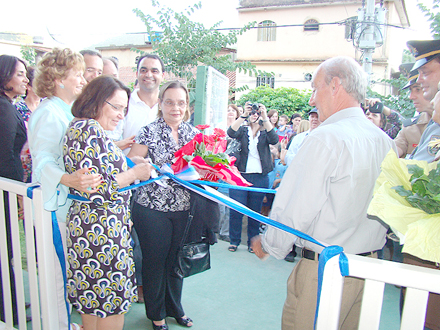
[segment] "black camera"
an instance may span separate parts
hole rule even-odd
[[[249,104],[250,107],[251,105],[251,115],[258,113],[259,113],[259,104],[257,103],[251,104],[253,103]]]
[[[383,111],[383,103],[379,102],[376,102],[375,104],[371,106],[367,106],[363,103],[361,103],[361,107],[364,111],[365,112],[370,111],[368,112],[375,113],[382,113]]]

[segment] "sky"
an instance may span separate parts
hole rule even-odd
[[[18,32],[27,33],[36,36],[43,36],[46,43],[50,39],[48,31],[60,42],[66,46],[78,51],[91,45],[96,42],[124,33],[145,32],[145,26],[142,22],[133,12],[134,7],[142,10],[144,14],[157,12],[158,8],[153,8],[150,1],[124,0],[116,2],[99,0],[77,0],[73,2],[64,2],[68,5],[61,6],[59,0],[20,0],[18,9],[15,1],[8,1],[2,4],[2,16],[0,20],[0,32]],[[202,9],[191,16],[194,21],[198,21],[209,27],[219,21],[223,21],[222,28],[238,27],[238,0],[202,0]],[[404,36],[408,39],[429,39],[430,37],[427,21],[416,6],[417,0],[405,0],[411,26],[411,30]],[[161,5],[169,6],[176,11],[180,11],[189,6],[195,4],[198,0],[160,0]],[[427,6],[432,7],[432,0],[422,0]]]

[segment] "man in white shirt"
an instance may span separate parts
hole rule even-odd
[[[154,121],[157,117],[158,109],[158,102],[159,88],[164,78],[164,63],[158,55],[152,54],[145,54],[138,59],[136,77],[138,81],[139,88],[134,91],[130,97],[127,116],[124,119],[118,126],[115,134],[121,136],[123,140],[134,140],[140,129]],[[123,149],[126,155],[130,150],[131,144],[129,148]]]
[[[290,145],[288,149],[286,149],[287,142],[285,139],[281,143],[281,152],[280,157],[282,164],[289,166],[293,159],[293,158],[297,153],[299,149],[303,143],[305,138],[316,128],[321,124],[321,122],[318,117],[318,112],[317,108],[313,108],[309,113],[309,117],[310,127],[308,131],[300,133],[293,138]]]
[[[313,91],[309,104],[317,107],[321,126],[309,135],[286,171],[276,196],[272,209],[271,218],[296,229],[326,244],[342,246],[347,253],[369,255],[382,248],[385,242],[386,228],[379,222],[367,219],[367,208],[372,198],[375,182],[380,172],[380,165],[390,149],[396,150],[394,143],[384,132],[366,119],[360,105],[365,97],[367,82],[366,76],[359,64],[351,58],[339,56],[325,61],[316,69],[312,82]],[[284,258],[291,250],[294,243],[302,249],[302,258],[295,267],[288,281],[287,296],[283,310],[282,329],[298,330],[313,329],[317,293],[318,257],[322,251],[322,247],[275,228],[269,226],[264,235],[256,238],[252,246],[256,255],[263,259],[268,253],[279,259]],[[364,281],[358,279],[346,277],[341,308],[340,329],[357,329]]]

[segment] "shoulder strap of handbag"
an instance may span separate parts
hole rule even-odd
[[[180,245],[180,249],[182,249],[184,245],[187,238],[192,221],[194,215],[196,203],[196,199],[194,198],[191,206],[188,218],[188,220]]]

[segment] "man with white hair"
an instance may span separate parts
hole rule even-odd
[[[276,196],[272,209],[271,218],[296,229],[324,243],[343,247],[345,252],[366,256],[374,256],[376,251],[382,248],[385,242],[386,228],[379,222],[367,219],[367,208],[372,198],[375,182],[380,172],[380,166],[387,153],[392,149],[396,150],[394,143],[385,133],[367,120],[359,104],[365,99],[367,79],[359,64],[349,57],[336,57],[327,60],[320,65],[314,73],[312,83],[313,91],[309,104],[316,107],[322,124],[307,137],[286,172]],[[282,330],[302,330],[313,329],[317,293],[318,269],[318,258],[323,248],[315,244],[275,228],[269,226],[264,234],[256,238],[253,243],[254,253],[262,259],[268,254],[280,259],[284,258],[291,250],[294,243],[302,249],[302,258],[295,267],[288,281],[287,295],[283,311]],[[340,329],[357,329],[364,281],[360,279],[345,277],[340,318]]]

